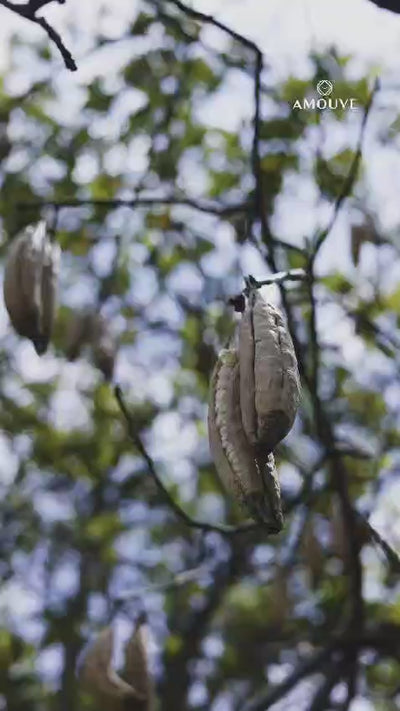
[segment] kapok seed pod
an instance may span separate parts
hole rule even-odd
[[[93,359],[96,366],[103,374],[106,380],[112,380],[116,357],[116,343],[113,335],[107,322],[102,315],[93,315],[91,326],[91,339],[93,347]]]
[[[57,293],[57,280],[59,267],[60,251],[58,245],[52,245],[46,233],[46,226],[44,222],[40,222],[35,226],[27,227],[22,235],[15,239],[11,245],[6,263],[3,286],[5,303],[12,325],[18,334],[31,340],[38,354],[42,354],[46,351],[51,334],[55,316]]]
[[[40,328],[40,318],[39,291],[37,287],[40,273],[38,263],[27,257],[27,253],[31,236],[31,228],[27,228],[24,234],[14,240],[10,246],[5,267],[3,287],[5,304],[13,327],[19,335],[34,340]]]
[[[258,290],[254,289],[249,293],[248,301],[239,326],[240,387],[240,400],[243,425],[248,441],[256,447],[262,446],[269,453],[288,433],[293,425],[300,399],[300,381],[295,353],[292,341],[279,310],[264,300]]]
[[[108,627],[101,632],[87,651],[84,657],[80,671],[79,678],[82,689],[90,694],[101,703],[105,711],[122,711],[125,707],[122,701],[135,697],[135,693],[131,686],[126,682],[115,672],[111,666],[111,662],[113,649],[113,634],[112,629]]]
[[[256,520],[271,525],[271,512],[265,494],[264,480],[255,459],[255,452],[247,440],[243,428],[240,407],[240,380],[239,363],[237,351],[233,349],[224,349],[220,353],[212,376],[208,422],[210,449],[217,471],[226,490],[233,495],[240,505],[244,506]]]
[[[61,250],[58,244],[52,244],[48,239],[43,243],[42,260],[41,289],[41,317],[40,326],[41,334],[34,345],[39,354],[46,351],[51,337],[54,323],[57,304],[59,267]]]
[[[80,313],[74,313],[68,324],[66,336],[66,341],[65,352],[66,356],[69,361],[75,361],[80,355],[84,347],[90,342],[91,313],[83,312]]]
[[[123,677],[130,685],[134,691],[137,699],[134,707],[135,711],[149,711],[153,708],[154,692],[153,686],[148,666],[147,641],[147,627],[143,622],[139,622],[133,634],[128,641],[125,651],[125,665],[123,673]]]

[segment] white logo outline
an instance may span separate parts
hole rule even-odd
[[[320,96],[325,97],[329,96],[333,91],[334,87],[333,83],[329,80],[325,79],[318,81],[316,89]]]

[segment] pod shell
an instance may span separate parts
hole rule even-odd
[[[288,433],[293,426],[300,400],[300,382],[296,357],[292,340],[279,310],[264,299],[258,290],[254,290],[250,295],[239,326],[240,394],[240,401],[243,426],[248,440],[256,447],[262,446],[265,451],[271,452]]]
[[[46,225],[43,221],[34,226],[28,226],[21,235],[12,241],[5,267],[3,288],[5,304],[13,327],[18,334],[32,341],[36,351],[40,356],[47,350],[53,328],[57,303],[57,290],[60,256],[60,247],[51,243],[46,231]]]

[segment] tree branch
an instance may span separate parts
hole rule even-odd
[[[311,704],[308,708],[308,711],[325,711],[329,706],[330,695],[335,685],[339,682],[342,672],[342,665],[333,663],[326,673],[324,680],[318,688],[312,700]]]
[[[336,222],[342,207],[346,199],[351,193],[357,177],[358,170],[362,155],[363,144],[368,117],[370,113],[374,99],[380,85],[378,79],[376,79],[371,92],[369,96],[365,107],[361,124],[359,136],[355,153],[348,174],[343,183],[342,188],[336,200],[332,216],[325,229],[316,236],[312,245],[312,257],[314,260],[318,252],[333,228]]]
[[[306,271],[301,268],[297,268],[299,269],[294,269],[276,273],[269,276],[262,280],[256,279],[250,275],[246,280],[247,286],[251,285],[252,288],[260,288],[266,285],[276,284],[280,284],[287,281],[303,281],[307,280],[308,276]]]
[[[202,202],[190,198],[175,196],[161,196],[157,197],[124,199],[90,199],[90,198],[63,200],[59,201],[43,200],[24,202],[17,203],[17,207],[21,209],[35,209],[48,207],[65,208],[96,207],[102,207],[110,209],[115,209],[119,207],[148,207],[165,205],[190,207],[198,211],[219,216],[229,216],[238,213],[247,213],[251,208],[251,204],[246,202],[229,205],[219,205],[214,202]]]
[[[38,25],[44,29],[51,41],[55,44],[62,56],[66,67],[71,71],[76,71],[77,67],[75,61],[67,48],[58,32],[49,24],[45,18],[41,16],[37,16],[38,11],[51,2],[56,1],[60,4],[65,4],[65,0],[29,0],[25,4],[21,5],[16,4],[7,0],[0,0],[0,5],[26,19]]]
[[[261,53],[258,47],[255,43],[218,20],[211,15],[201,12],[189,7],[179,0],[168,0],[166,1],[172,4],[183,12],[188,16],[205,24],[211,24],[226,33],[238,42],[252,51],[256,53]]]
[[[262,209],[263,200],[262,195],[262,181],[258,178],[261,174],[261,163],[259,147],[260,140],[261,118],[261,78],[263,67],[263,56],[258,47],[255,47],[256,54],[254,72],[254,112],[253,127],[252,164],[252,170],[255,182],[254,189],[254,208],[255,219]],[[253,233],[253,224],[249,224],[249,237],[255,241],[257,239]]]
[[[23,201],[16,204],[16,209],[27,210],[37,210],[43,208],[53,208],[57,209],[70,208],[95,207],[107,209],[116,209],[120,207],[128,207],[133,209],[141,207],[153,207],[165,205],[189,207],[200,212],[223,218],[228,218],[237,214],[250,214],[253,208],[252,202],[242,202],[229,205],[223,205],[210,201],[204,202],[190,198],[177,196],[161,196],[126,199],[103,199],[77,198],[58,201],[47,200]],[[305,255],[304,249],[280,239],[272,238],[273,245]]]
[[[164,653],[164,671],[163,680],[160,686],[160,711],[168,711],[172,709],[182,711],[188,711],[187,697],[189,685],[193,674],[191,661],[199,657],[201,650],[201,645],[211,620],[216,612],[220,608],[226,592],[235,580],[243,574],[242,570],[244,562],[244,551],[242,545],[231,549],[230,561],[218,565],[215,569],[212,583],[204,593],[204,602],[200,607],[196,606],[186,614],[180,609],[169,621],[175,635],[179,636],[181,643],[179,649],[171,653],[167,648]]]
[[[253,522],[245,523],[238,526],[221,525],[217,525],[192,519],[177,503],[171,495],[159,476],[153,459],[147,451],[140,437],[137,432],[123,397],[120,387],[116,386],[114,391],[117,402],[126,422],[129,437],[147,464],[150,474],[165,502],[175,515],[179,519],[186,525],[191,528],[198,529],[208,532],[217,532],[225,536],[231,536],[257,530],[262,530],[261,526]]]
[[[334,641],[323,649],[315,653],[308,659],[302,662],[296,667],[291,675],[281,683],[268,690],[264,693],[260,694],[246,705],[243,711],[265,711],[278,701],[288,694],[297,684],[301,680],[317,671],[331,656],[338,643]]]
[[[259,175],[261,170],[260,163],[259,146],[261,117],[261,94],[262,90],[261,79],[263,67],[263,55],[257,44],[218,20],[214,16],[192,9],[179,0],[167,0],[172,4],[183,12],[188,16],[205,24],[210,24],[224,32],[240,44],[253,52],[255,56],[254,71],[254,115],[253,124],[254,128],[252,154],[252,171],[255,179],[254,194],[254,217],[251,213],[248,228],[249,236],[254,242],[253,227],[254,218],[259,213],[262,200],[262,196],[260,192],[262,188],[260,181],[257,176]]]
[[[383,552],[393,572],[400,573],[400,556],[369,522],[363,515],[356,511],[356,514],[361,524],[365,527],[370,538]]]

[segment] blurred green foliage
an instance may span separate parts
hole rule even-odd
[[[32,63],[30,88],[19,93],[13,66],[2,82],[0,97],[1,220],[4,232],[0,258],[4,259],[9,241],[20,229],[44,215],[56,223],[56,236],[63,250],[60,306],[51,352],[40,361],[29,344],[18,341],[3,317],[0,386],[1,467],[0,472],[0,709],[40,711],[90,709],[90,700],[79,692],[75,668],[84,645],[102,626],[117,621],[126,629],[144,608],[157,645],[153,666],[158,685],[159,711],[243,710],[248,699],[286,674],[309,652],[343,628],[351,602],[351,576],[332,511],[332,461],[323,441],[313,395],[320,398],[343,456],[349,492],[355,506],[373,510],[392,483],[399,462],[398,398],[400,298],[398,286],[387,290],[385,277],[372,286],[362,263],[367,249],[392,264],[399,256],[395,243],[360,245],[357,265],[350,265],[350,236],[347,240],[349,269],[323,262],[316,287],[317,344],[313,346],[313,312],[306,286],[290,285],[286,296],[308,379],[296,428],[276,452],[287,510],[284,533],[267,539],[260,530],[230,538],[187,528],[169,509],[130,439],[110,385],[105,383],[85,350],[74,364],[66,360],[69,328],[77,309],[90,308],[106,315],[119,346],[115,378],[125,391],[134,425],[152,454],[161,477],[177,502],[193,517],[215,523],[239,523],[244,515],[223,493],[209,456],[205,427],[209,377],[218,351],[233,335],[235,318],[226,301],[241,289],[248,258],[267,276],[266,247],[273,250],[278,269],[306,267],[308,244],[300,232],[292,242],[297,250],[259,236],[259,249],[247,242],[245,210],[219,217],[172,200],[215,205],[248,204],[254,194],[251,154],[252,106],[232,131],[211,122],[212,105],[237,71],[251,84],[254,57],[237,42],[221,53],[203,43],[201,26],[166,3],[140,2],[140,10],[118,43],[101,34],[95,37],[98,67],[94,77],[75,85],[53,76],[54,60],[39,46],[29,47]],[[311,95],[320,76],[335,79],[337,95],[367,103],[369,81],[347,79],[347,61],[331,52],[328,73],[321,54],[310,57],[311,76],[306,80],[293,76],[271,87],[263,83],[261,99],[267,103],[260,125],[260,177],[264,211],[271,221],[290,180],[311,184],[321,206],[333,209],[355,154],[347,112],[290,112],[292,101]],[[377,709],[391,710],[399,696],[399,585],[382,556],[366,539],[360,542],[366,627],[372,644],[360,642],[359,691]],[[331,153],[321,141],[315,149],[314,132],[341,125],[346,145]],[[123,207],[116,202],[162,196],[173,203]],[[108,55],[120,43],[122,68],[108,70]],[[180,572],[198,568],[197,579],[180,583]],[[310,688],[296,704],[309,709]],[[52,210],[53,202],[86,204]],[[22,47],[14,39],[12,59],[17,60]],[[319,684],[327,670],[322,666],[313,681]],[[391,627],[386,637],[379,632],[382,621]],[[396,515],[387,502],[388,521]]]

